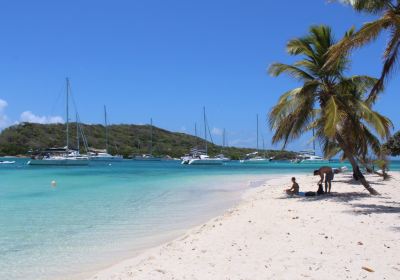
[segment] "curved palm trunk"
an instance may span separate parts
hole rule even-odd
[[[386,173],[385,168],[382,168],[382,173],[375,171],[373,167],[369,166],[367,162],[363,161],[360,159],[357,160],[361,163],[361,165],[368,171],[366,172],[372,173],[381,177],[383,177],[384,180],[386,180],[390,178],[388,174]]]
[[[379,195],[379,193],[373,188],[370,185],[360,170],[360,169],[356,161],[352,155],[350,155],[346,154],[347,159],[349,160],[352,166],[353,170],[353,175],[355,178],[355,179],[360,181],[363,185],[369,192],[370,194],[375,195]]]
[[[352,166],[353,171],[353,175],[355,179],[360,181],[367,190],[368,190],[370,194],[375,195],[379,195],[379,194],[374,188],[373,189],[365,178],[360,169],[358,164],[353,155],[349,150],[343,139],[338,134],[337,138],[339,145],[344,152],[344,153],[346,157],[349,161]]]

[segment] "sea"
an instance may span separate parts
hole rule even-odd
[[[275,161],[263,164],[243,164],[233,161],[220,166],[195,166],[181,165],[179,161],[166,161],[152,162],[128,160],[117,162],[91,162],[90,166],[78,167],[58,167],[30,166],[26,164],[28,159],[6,159],[2,160],[16,160],[16,164],[0,164],[0,280],[14,280],[85,279],[99,270],[138,254],[147,248],[153,247],[177,237],[190,228],[221,214],[238,203],[246,190],[256,187],[269,178],[275,178],[287,174],[312,174],[319,164],[297,164]],[[400,170],[400,162],[392,161],[391,170]],[[332,167],[340,167],[348,164],[337,162],[331,162]]]

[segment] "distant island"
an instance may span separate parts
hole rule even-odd
[[[65,147],[65,124],[48,124],[22,123],[4,129],[0,134],[0,156],[8,155],[13,156],[21,155],[25,156],[29,156],[31,152],[52,147]],[[109,141],[109,152],[112,154],[121,154],[125,158],[129,158],[135,155],[149,153],[150,147],[150,125],[119,124],[119,125],[108,125]],[[179,158],[190,151],[189,150],[195,146],[203,146],[204,140],[198,137],[183,133],[168,131],[157,127],[153,127],[153,139],[152,148],[154,156],[170,156],[175,158]],[[98,124],[91,125],[85,124],[80,125],[87,139],[88,147],[96,149],[105,149],[105,126]],[[222,153],[232,159],[242,159],[246,154],[256,151],[253,148],[223,147],[209,142],[208,149],[210,155],[216,155]],[[290,159],[295,158],[296,154],[295,152],[280,150],[266,150],[265,152],[267,157],[273,157],[276,159]],[[72,123],[70,129],[71,148],[76,148],[76,124]],[[82,141],[80,146],[83,146]]]

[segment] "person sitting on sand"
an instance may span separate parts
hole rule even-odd
[[[321,185],[325,178],[325,193],[330,193],[331,191],[331,183],[334,177],[334,173],[332,168],[328,166],[324,166],[315,171],[314,169],[314,176],[319,175],[321,179],[320,180],[318,183],[318,186],[320,183]]]
[[[293,183],[291,188],[285,190],[285,192],[289,195],[298,195],[299,193],[299,186],[297,182],[296,183],[296,178],[294,177],[292,177],[292,183]]]

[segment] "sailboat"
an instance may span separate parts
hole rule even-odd
[[[313,127],[312,131],[313,139],[313,150],[309,150],[303,151],[298,152],[295,159],[291,161],[294,163],[306,164],[309,163],[315,163],[322,164],[329,163],[329,160],[316,155],[315,138],[315,131]]]
[[[62,148],[49,148],[33,156],[30,161],[28,161],[27,165],[41,165],[64,166],[84,166],[89,164],[89,158],[86,156],[80,155],[79,150],[74,150],[70,149],[69,144],[69,105],[70,85],[69,80],[70,79],[66,78],[66,146]],[[78,121],[77,123],[77,132],[78,144],[79,142],[79,134]]]
[[[257,113],[256,122],[257,140],[256,139],[257,146],[257,150],[254,152],[247,154],[246,155],[245,159],[241,160],[240,159],[240,163],[247,164],[263,164],[269,162],[269,159],[266,158],[259,155],[259,117]]]
[[[153,156],[153,122],[151,117],[150,122],[150,143],[149,154],[144,154],[135,156],[133,159],[133,160],[144,161],[161,161],[162,159],[163,158]]]
[[[205,149],[203,150],[196,148],[192,149],[190,154],[189,155],[182,158],[182,160],[181,164],[198,165],[222,165],[224,161],[223,159],[210,157],[208,155],[207,131],[207,125],[205,107],[203,107],[204,132],[204,137]]]
[[[109,141],[108,134],[108,130],[107,113],[106,106],[104,106],[104,116],[105,134],[106,146],[105,150],[92,149],[89,153],[90,157],[90,160],[99,161],[120,161],[123,159],[122,155],[111,155],[108,151]]]
[[[225,156],[222,152],[221,150],[221,153],[217,155],[216,154],[216,158],[218,158],[224,161],[225,162],[227,162],[231,160],[231,159]],[[224,149],[226,145],[226,132],[224,127],[223,131],[222,140],[222,149]]]

